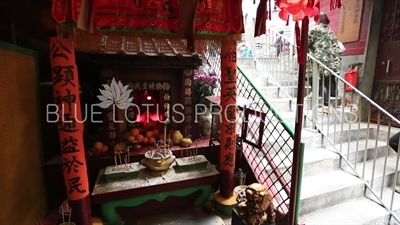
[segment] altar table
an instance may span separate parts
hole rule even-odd
[[[194,206],[199,206],[209,199],[212,192],[212,185],[218,182],[218,177],[219,173],[214,166],[208,163],[207,168],[202,170],[189,171],[185,172],[180,172],[172,167],[168,170],[161,173],[147,170],[142,165],[138,179],[125,180],[119,180],[107,183],[104,177],[105,169],[100,170],[97,180],[92,193],[92,200],[93,204],[100,204],[102,213],[108,224],[114,225],[121,224],[121,219],[116,210],[117,207],[133,207],[138,206],[150,200],[155,200],[162,203],[167,197],[173,196],[178,197],[187,196],[196,192],[200,191],[200,195],[195,199]]]

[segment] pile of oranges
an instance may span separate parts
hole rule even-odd
[[[159,130],[156,129],[144,131],[139,128],[133,128],[128,132],[127,132],[123,135],[125,140],[130,143],[139,143],[153,145],[156,141],[156,140],[159,135]]]
[[[107,154],[109,150],[108,146],[103,144],[102,142],[95,142],[93,147],[90,151],[86,152],[86,155],[89,156],[99,156]]]

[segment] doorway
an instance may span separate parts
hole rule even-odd
[[[378,53],[376,61],[373,90],[373,100],[379,105],[391,114],[398,119],[400,119],[400,39],[400,0],[386,0],[384,4],[382,23],[378,45]],[[372,114],[371,116],[372,120],[377,122],[379,115],[379,110],[372,109]],[[390,123],[390,119],[380,114],[380,123]],[[400,124],[393,124],[398,126]]]

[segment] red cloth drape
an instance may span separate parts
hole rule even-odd
[[[266,20],[268,19],[268,15],[271,13],[267,11],[267,0],[260,0],[259,4],[257,8],[255,26],[255,30],[254,37],[256,37],[262,35],[266,33]]]

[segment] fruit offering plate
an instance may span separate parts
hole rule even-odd
[[[149,130],[144,131],[142,128],[133,128],[129,131],[124,132],[123,136],[123,140],[128,142],[129,143],[139,143],[143,145],[154,145],[154,144],[158,138],[159,134],[159,132],[157,129]]]

